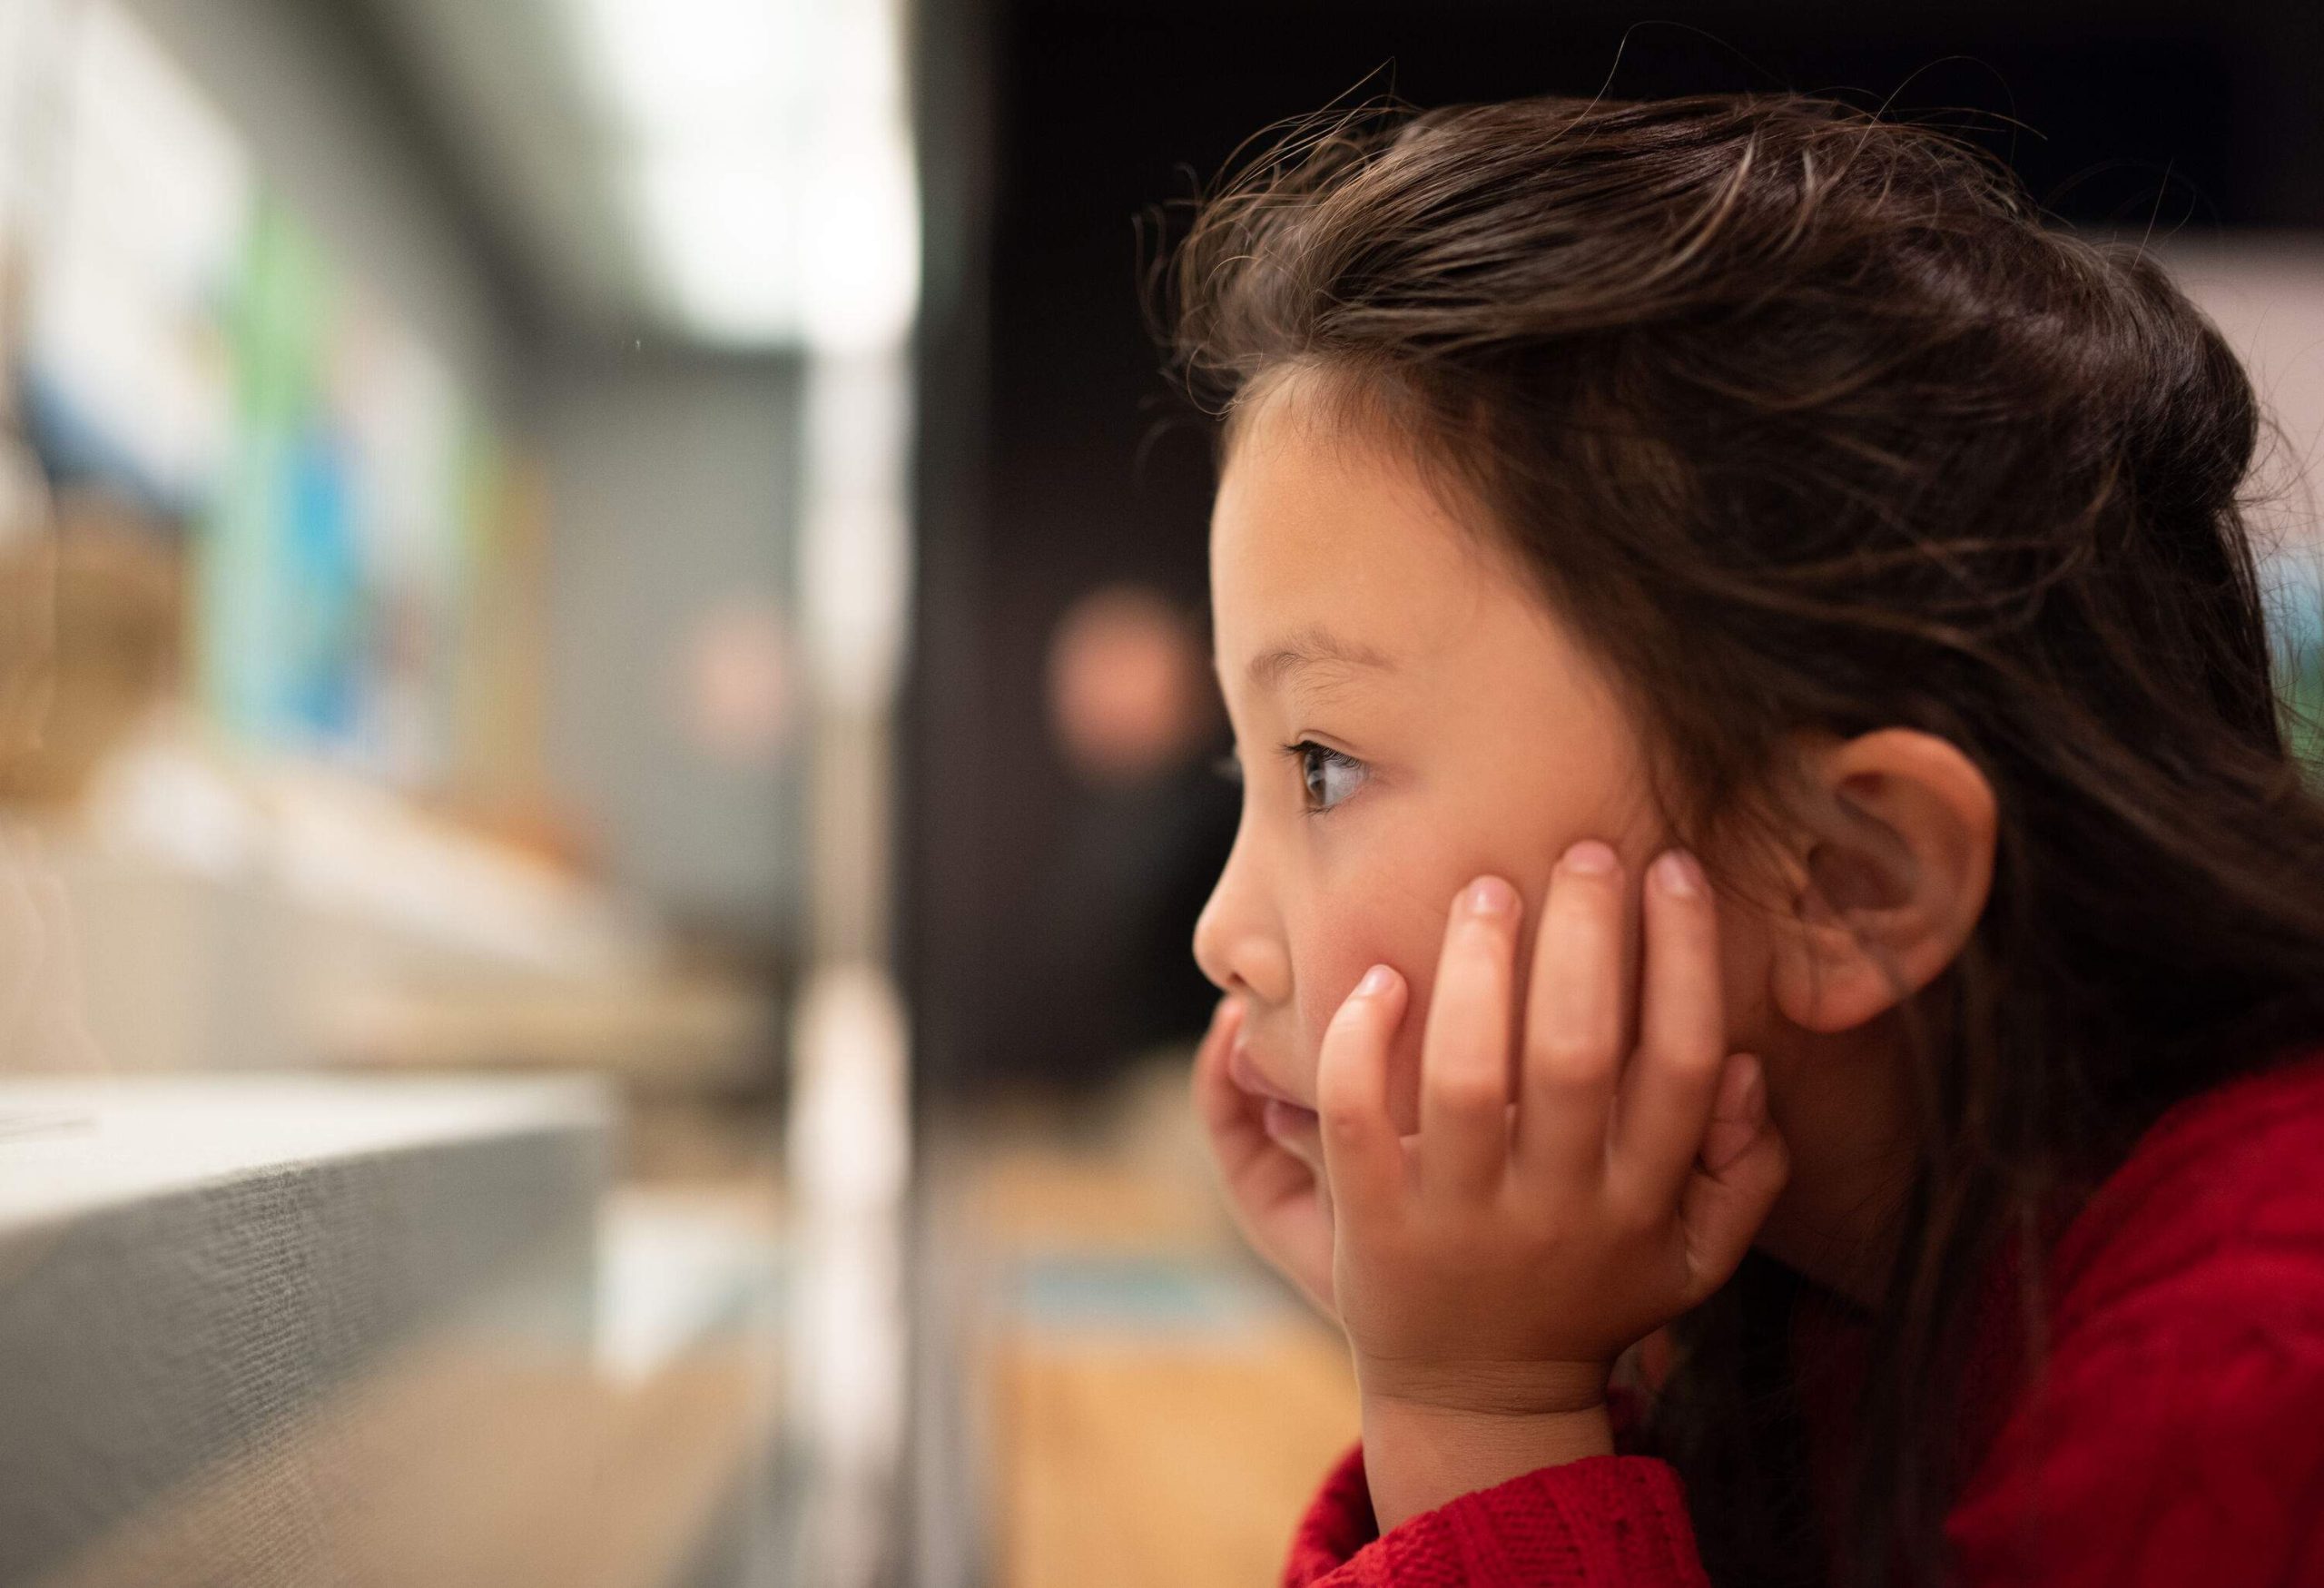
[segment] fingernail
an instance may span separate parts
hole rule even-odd
[[[1516,901],[1514,891],[1508,883],[1497,877],[1483,877],[1473,883],[1466,893],[1466,904],[1471,912],[1480,915],[1498,915],[1514,911]]]
[[[1704,891],[1703,877],[1699,863],[1685,851],[1673,849],[1663,853],[1651,866],[1652,880],[1660,891],[1673,897],[1692,898],[1700,896]]]
[[[1358,996],[1377,996],[1387,991],[1392,984],[1395,973],[1386,965],[1374,965],[1368,970],[1354,990]]]
[[[1604,875],[1613,873],[1618,868],[1619,861],[1612,849],[1606,843],[1594,840],[1586,840],[1571,845],[1565,853],[1561,863],[1563,869],[1578,874],[1591,875]]]

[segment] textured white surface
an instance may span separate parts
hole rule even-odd
[[[326,1159],[539,1129],[605,1129],[610,1118],[603,1089],[580,1080],[413,1080],[330,1078],[203,1077],[108,1080],[26,1079],[0,1081],[0,1231],[238,1176]]]
[[[0,1583],[87,1588],[459,1583],[413,1556],[449,1538],[461,1495],[489,1496],[519,1455],[529,1384],[586,1381],[594,1331],[596,1219],[606,1184],[610,1109],[589,1083],[217,1077],[101,1082],[10,1080],[0,1090]],[[478,1549],[500,1544],[488,1503],[463,1530]],[[395,1474],[419,1487],[389,1502]]]

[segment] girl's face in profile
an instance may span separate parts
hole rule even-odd
[[[1416,1129],[1419,1052],[1441,940],[1456,893],[1482,873],[1509,880],[1526,904],[1519,965],[1531,962],[1532,925],[1560,854],[1587,837],[1611,843],[1634,882],[1665,835],[1648,790],[1641,741],[1607,679],[1513,565],[1450,513],[1395,445],[1331,423],[1301,404],[1296,379],[1275,385],[1244,415],[1215,500],[1210,552],[1216,659],[1245,783],[1235,846],[1196,931],[1196,955],[1206,975],[1246,1005],[1234,1074],[1245,1088],[1313,1110],[1319,1043],[1326,1023],[1369,965],[1384,962],[1405,976],[1413,995],[1391,1060],[1391,1102],[1402,1130]],[[1313,1112],[1269,1110],[1270,1131],[1321,1176],[1322,1154]],[[1741,945],[1731,921],[1726,929],[1731,1024]]]

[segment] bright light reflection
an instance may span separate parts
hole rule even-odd
[[[903,337],[915,310],[920,266],[920,218],[910,157],[901,133],[872,129],[835,151],[833,158],[816,166],[811,184],[799,286],[802,321],[812,342],[834,350],[865,350],[891,343]]]
[[[908,332],[917,303],[921,225],[893,19],[885,5],[852,0],[568,0],[589,78],[612,131],[612,164],[637,224],[643,265],[666,311],[694,336],[732,347],[799,343],[844,354],[898,344]]]
[[[637,169],[635,196],[658,284],[692,330],[710,340],[742,344],[778,342],[795,339],[801,331],[795,235],[800,205],[797,183],[787,162],[773,158],[746,163],[666,156],[645,160]]]
[[[777,0],[569,0],[576,14],[591,84],[625,126],[650,139],[698,140],[706,130],[739,134],[753,128],[779,135],[783,111],[799,100],[799,15],[794,5]]]

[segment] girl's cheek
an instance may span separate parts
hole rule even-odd
[[[1301,1013],[1305,1052],[1311,1066],[1319,1062],[1323,1036],[1344,1001],[1373,964],[1387,963],[1406,980],[1407,1005],[1388,1058],[1388,1092],[1391,1115],[1400,1131],[1408,1135],[1418,1130],[1418,1100],[1423,1040],[1429,991],[1434,967],[1434,958],[1374,947],[1336,955],[1328,976],[1304,978]]]

